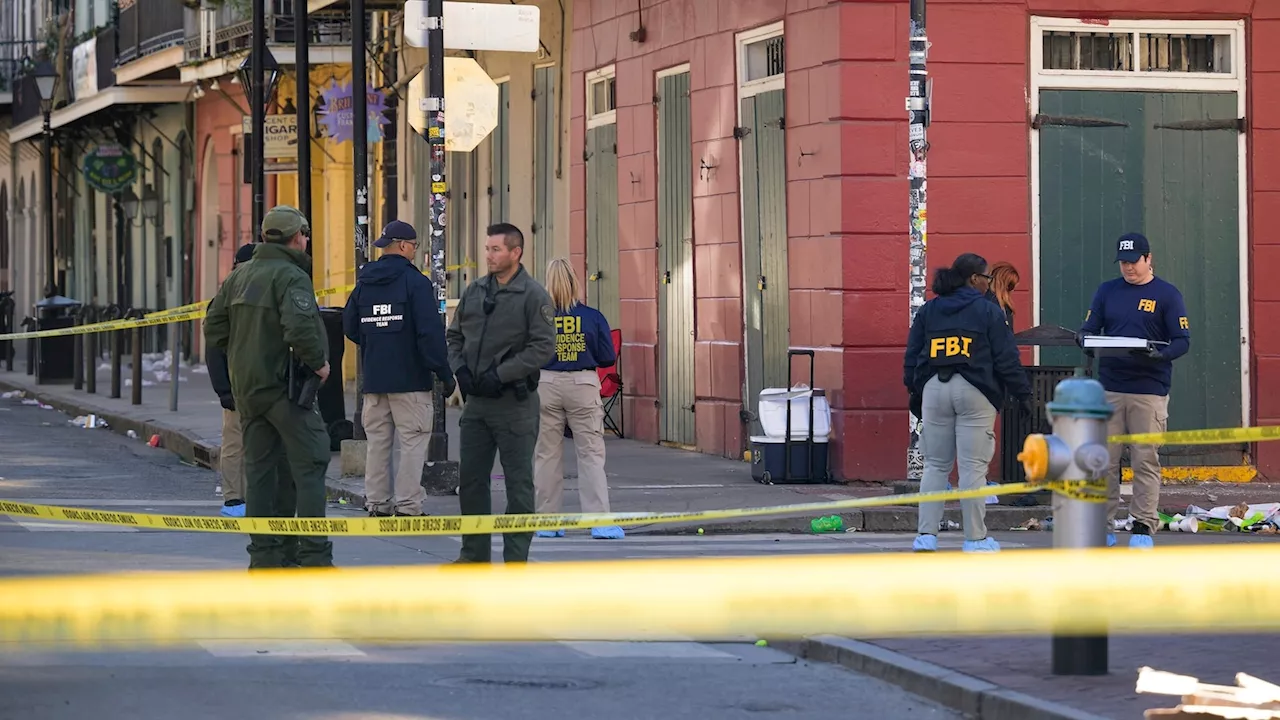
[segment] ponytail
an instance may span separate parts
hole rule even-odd
[[[956,258],[951,266],[940,268],[936,271],[932,287],[934,294],[939,296],[950,295],[968,284],[970,278],[974,275],[982,273],[987,265],[986,260],[980,256],[972,253],[965,253]]]

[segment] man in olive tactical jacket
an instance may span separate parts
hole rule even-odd
[[[310,226],[299,211],[286,205],[270,209],[262,221],[262,242],[255,246],[252,261],[241,265],[230,274],[208,308],[204,329],[205,338],[210,347],[225,348],[235,405],[243,420],[247,517],[282,517],[284,509],[277,506],[276,462],[284,454],[296,485],[298,518],[324,517],[326,506],[324,476],[330,457],[328,434],[313,400],[299,390],[313,373],[321,382],[328,377],[327,338],[317,306],[311,277],[311,260],[305,251]],[[277,568],[286,563],[284,536],[252,535],[248,548],[251,568]],[[332,566],[332,544],[325,536],[303,536],[298,539],[297,562],[303,566]]]

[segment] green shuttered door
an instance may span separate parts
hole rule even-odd
[[[538,279],[545,280],[547,263],[554,257],[554,191],[556,150],[556,66],[535,68],[534,111],[534,202],[533,249],[531,262],[525,262],[525,267]]]
[[[1123,232],[1140,231],[1151,240],[1156,275],[1177,285],[1186,300],[1192,331],[1191,353],[1175,362],[1168,426],[1174,430],[1239,426],[1242,412],[1239,254],[1238,131],[1204,126],[1203,120],[1231,120],[1237,117],[1237,99],[1233,93],[1074,91],[1042,91],[1040,112],[1047,120],[1040,129],[1041,239],[1040,249],[1041,323],[1078,329],[1098,283],[1118,276],[1114,243]],[[1165,464],[1240,463],[1240,452],[1206,454],[1193,448],[1164,448]],[[1079,353],[1058,349],[1042,349],[1042,364],[1077,364]],[[1085,118],[1092,126],[1078,125]]]
[[[660,436],[663,441],[692,446],[695,442],[694,403],[694,276],[693,266],[691,112],[689,92],[689,73],[661,77],[658,81],[658,162],[659,308],[660,376],[658,380],[661,389]]]
[[[758,396],[763,387],[785,387],[787,374],[787,352],[789,344],[789,322],[787,246],[785,130],[784,90],[775,90],[742,100],[742,123],[749,131],[741,141],[744,262],[744,277],[747,371],[745,406],[758,415]],[[752,433],[763,432],[757,422],[752,428]]]
[[[618,256],[618,169],[616,139],[616,124],[611,123],[587,130],[588,159],[586,169],[587,176],[586,239],[586,285],[587,301],[603,313],[612,328],[620,327]]]

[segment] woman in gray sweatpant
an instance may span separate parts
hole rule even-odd
[[[991,280],[985,259],[969,252],[958,257],[951,267],[938,269],[932,286],[936,297],[924,304],[914,319],[904,360],[904,383],[910,392],[912,412],[922,420],[920,448],[925,460],[920,492],[939,492],[948,489],[951,468],[958,464],[960,489],[983,488],[995,445],[994,421],[1007,393],[1029,408],[1032,392],[1012,334],[1001,309],[985,298]],[[984,498],[961,501],[965,552],[998,552],[999,544],[987,535]],[[914,551],[935,551],[944,507],[942,502],[921,503]]]

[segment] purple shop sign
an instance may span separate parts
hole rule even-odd
[[[317,113],[326,136],[338,143],[351,142],[354,137],[353,104],[352,83],[342,84],[335,80],[325,89],[321,91],[320,101]],[[385,93],[378,90],[369,90],[367,94],[368,126],[367,140],[370,144],[380,142],[383,134],[381,127],[389,121],[384,114],[387,109]]]

